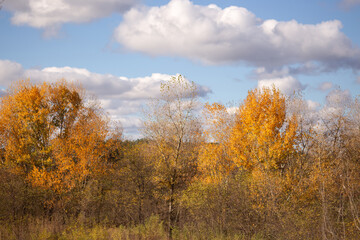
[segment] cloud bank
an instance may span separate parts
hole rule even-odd
[[[300,83],[297,79],[291,76],[284,76],[286,77],[276,78],[262,79],[258,81],[258,86],[259,88],[276,86],[275,87],[277,88],[283,93],[287,95],[291,95],[297,91],[306,89],[305,88],[305,86]]]
[[[124,19],[114,32],[114,37],[125,49],[140,52],[154,56],[164,55],[179,56],[210,64],[219,64],[241,62],[254,66],[263,67],[270,69],[293,64],[308,64],[314,62],[320,64],[323,69],[337,69],[342,67],[360,69],[360,49],[354,46],[349,38],[341,31],[342,25],[340,21],[334,20],[313,24],[301,24],[294,20],[288,21],[278,21],[273,19],[263,20],[257,17],[245,8],[233,6],[223,9],[213,4],[206,6],[196,5],[188,0],[171,0],[168,4],[160,7],[145,7],[133,8],[124,15]]]
[[[139,134],[138,130],[141,126],[141,123],[139,114],[143,105],[150,98],[155,98],[160,97],[160,84],[171,79],[171,75],[158,73],[154,73],[150,76],[134,78],[130,78],[108,74],[102,74],[94,73],[82,68],[62,67],[49,67],[41,69],[25,69],[18,63],[7,60],[0,60],[0,85],[5,88],[15,81],[28,78],[34,82],[51,81],[56,81],[60,79],[66,79],[67,81],[79,83],[87,90],[97,96],[104,109],[108,112],[111,118],[115,120],[119,120],[122,124],[127,135],[134,135]],[[198,92],[200,96],[205,96],[211,92],[209,88],[198,85]],[[3,95],[4,93],[0,91],[0,95]]]
[[[12,23],[18,25],[26,25],[37,28],[42,28],[46,30],[48,34],[55,33],[63,23],[81,23],[88,22],[93,20],[111,15],[113,13],[118,12],[122,13],[129,9],[133,6],[137,4],[138,0],[89,0],[85,1],[81,0],[6,0],[4,3],[4,9],[13,12]]]

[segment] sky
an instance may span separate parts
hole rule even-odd
[[[63,78],[79,83],[98,98],[102,106],[112,119],[120,121],[124,129],[125,138],[141,137],[141,110],[150,98],[160,97],[160,84],[179,74],[197,84],[202,102],[219,102],[228,106],[236,106],[246,97],[249,90],[259,87],[274,85],[287,95],[299,90],[310,107],[317,108],[335,95],[354,97],[360,95],[360,0],[319,0],[305,1],[283,0],[230,0],[226,1],[210,0],[155,0],[2,0],[0,13],[0,95],[6,94],[6,89],[11,83],[21,79],[29,79],[34,82],[45,81],[55,81]]]

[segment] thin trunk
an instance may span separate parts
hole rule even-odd
[[[145,192],[145,186],[144,186],[145,184],[143,179],[142,181],[138,188],[139,188],[139,198],[138,211],[139,223],[142,224],[144,219],[143,214],[143,204]]]
[[[174,209],[174,184],[171,184],[170,193],[169,205],[168,212],[169,217],[168,222],[169,227],[168,238],[171,239],[172,239],[172,231],[174,227],[176,217]]]

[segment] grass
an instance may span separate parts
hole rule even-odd
[[[21,222],[5,223],[0,225],[0,240],[84,240],[167,240],[167,233],[163,223],[158,216],[152,216],[146,220],[144,224],[140,224],[135,226],[125,227],[126,226],[111,227],[100,225],[96,225],[92,227],[87,227],[76,222],[73,223],[66,226],[61,226],[57,223],[36,219],[28,219]],[[181,229],[175,229],[173,232],[173,240],[188,240],[237,240],[250,239],[243,236],[244,235],[226,234],[210,229],[199,229],[193,226],[185,226]],[[263,239],[260,235],[256,235],[251,238],[251,240],[258,240]]]

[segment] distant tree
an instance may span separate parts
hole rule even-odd
[[[176,219],[176,209],[180,192],[189,184],[196,173],[198,148],[201,141],[200,121],[197,116],[195,111],[198,105],[197,97],[196,86],[193,82],[190,83],[180,75],[171,79],[161,85],[161,97],[150,102],[146,110],[144,124],[144,134],[148,138],[153,149],[154,167],[156,172],[154,180],[158,187],[165,192],[166,199],[168,206],[168,216],[169,238],[171,238]]]

